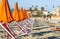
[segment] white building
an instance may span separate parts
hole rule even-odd
[[[43,14],[48,15],[48,11],[46,9],[45,11],[44,9]]]
[[[58,6],[57,9],[54,10],[49,13],[51,13],[57,16],[60,16],[60,6]]]

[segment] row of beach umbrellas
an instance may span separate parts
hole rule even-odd
[[[12,39],[17,39],[17,35],[12,31],[8,24],[8,23],[15,22],[17,25],[19,29],[20,27],[20,30],[24,33],[31,33],[29,32],[32,27],[33,23],[33,19],[32,21],[31,16],[32,16],[31,13],[29,13],[24,9],[21,7],[19,12],[18,7],[18,3],[16,3],[14,7],[14,11],[12,13],[9,6],[8,0],[2,0],[2,2],[0,4],[0,26],[8,33],[11,38]]]

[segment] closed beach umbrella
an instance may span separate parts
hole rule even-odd
[[[1,2],[0,4],[0,23],[1,21]]]
[[[14,7],[14,11],[13,14],[12,12],[13,16],[14,21],[19,21],[19,13],[18,8],[18,4],[16,3]]]
[[[2,21],[6,23],[9,22],[13,21],[12,16],[10,9],[8,2],[7,0],[6,3],[3,4],[6,6],[3,7],[2,14]]]
[[[19,14],[20,20],[20,21],[24,20],[23,12],[23,8],[21,6]]]
[[[29,18],[28,17],[26,10],[24,8],[23,13],[24,20]]]
[[[5,3],[6,0],[2,0],[2,2],[0,4],[0,23],[2,20],[2,13]]]
[[[10,9],[8,2],[8,0],[2,0],[1,11],[0,16],[1,14],[1,18],[0,18],[2,22],[1,24],[0,22],[1,27],[13,38],[15,38],[15,35],[6,23],[10,23],[9,22],[13,21],[12,16]]]

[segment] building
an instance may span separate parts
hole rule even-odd
[[[52,13],[53,15],[60,16],[60,6],[58,6],[57,9],[54,10],[49,13]]]
[[[45,11],[44,9],[43,14],[48,15],[48,11],[46,9]]]

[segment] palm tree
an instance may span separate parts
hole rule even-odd
[[[41,11],[44,11],[44,7],[41,7]]]
[[[32,9],[34,7],[32,4]]]
[[[35,6],[38,7],[38,5]]]
[[[29,10],[31,13],[33,12],[32,7],[30,7]]]
[[[37,4],[35,8],[34,6],[34,10],[37,11],[38,11],[38,10],[37,6],[38,8]]]
[[[32,11],[32,7],[30,7],[29,10]]]

